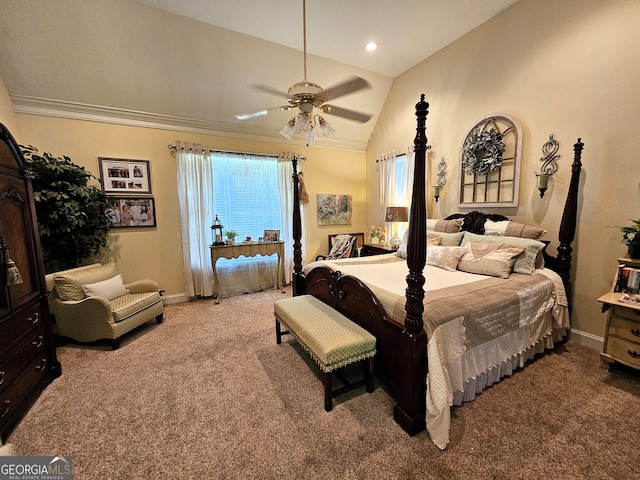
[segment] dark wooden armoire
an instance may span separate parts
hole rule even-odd
[[[0,123],[0,436],[4,442],[11,431],[24,415],[46,386],[61,374],[60,364],[57,360],[46,294],[43,265],[31,181],[25,174],[24,161],[18,145],[8,130]]]

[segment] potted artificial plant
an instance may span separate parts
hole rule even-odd
[[[227,229],[229,230],[225,230],[224,235],[226,236],[227,240],[227,245],[234,245],[235,243],[235,237],[239,235],[238,234],[235,230],[231,229]]]
[[[100,253],[103,248],[107,247],[107,235],[111,226],[111,221],[105,212],[109,207],[109,202],[104,192],[99,187],[86,185],[90,178],[96,178],[84,168],[73,163],[68,156],[55,157],[48,153],[39,154],[37,148],[21,146],[22,152],[25,159],[27,172],[32,181],[38,227],[46,274],[79,266],[82,261]]]
[[[640,258],[640,218],[635,220],[631,220],[631,225],[619,227],[620,230],[623,235],[623,240],[621,241],[628,246],[628,253],[630,257],[635,259]]]

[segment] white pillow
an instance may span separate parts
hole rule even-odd
[[[106,298],[108,301],[128,293],[130,292],[124,287],[122,274],[118,274],[110,279],[103,281],[90,284],[84,285],[82,287],[87,297],[94,296]]]
[[[537,240],[546,233],[546,230],[535,226],[509,221],[501,221],[495,222],[490,220],[486,220],[484,227],[486,235],[501,235],[514,237],[527,238]]]

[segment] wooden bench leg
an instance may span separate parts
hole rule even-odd
[[[325,411],[330,412],[333,406],[333,383],[332,372],[323,372],[324,393],[325,401]]]
[[[366,362],[366,391],[371,394],[374,390],[374,357],[369,357]]]
[[[275,320],[276,342],[277,344],[281,344],[281,340],[282,334],[281,329],[281,325],[279,320],[276,315]]]

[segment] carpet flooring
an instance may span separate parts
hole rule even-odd
[[[471,479],[640,479],[640,374],[619,367],[609,372],[595,351],[567,341],[452,412],[451,444],[442,452],[430,440],[426,432],[410,438],[392,420],[393,401],[379,382],[371,395],[360,389],[335,400],[332,413],[323,409],[323,388],[317,367],[291,338],[276,346],[272,302],[291,294],[271,290],[223,299],[220,304],[204,300],[166,306],[164,324],[149,323],[123,339],[121,349],[112,352],[106,343],[87,345],[70,343],[57,349],[63,372],[44,392],[9,437],[20,455],[72,455],[74,479]]]

